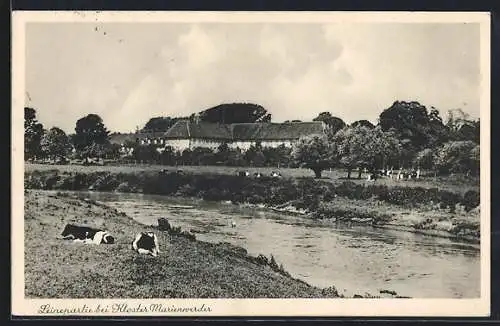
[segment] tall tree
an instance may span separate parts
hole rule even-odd
[[[332,141],[335,147],[336,155],[340,158],[340,162],[347,170],[347,178],[350,178],[352,170],[356,168],[367,168],[371,170],[377,168],[384,167],[392,160],[400,155],[401,149],[401,145],[399,140],[393,132],[385,132],[380,128],[370,128],[359,125],[355,127],[347,127],[338,132],[334,137]],[[358,178],[361,178],[361,172],[359,172]]]
[[[346,126],[345,122],[341,119],[332,115],[330,112],[321,112],[317,117],[312,120],[315,121],[321,121],[325,123],[327,125],[328,129],[328,134],[331,136],[335,135],[338,131],[342,129]]]
[[[415,101],[410,102],[400,101],[396,101],[387,109],[382,112],[379,117],[379,124],[383,131],[394,130],[403,143],[404,149],[409,159],[419,151],[425,148],[433,148],[440,145],[449,140],[449,135],[448,128],[444,125],[437,109],[431,108],[430,112],[425,106]]]
[[[354,122],[350,125],[353,127],[361,126],[366,127],[371,129],[375,128],[375,125],[369,121],[367,120],[359,120]]]
[[[321,178],[322,172],[324,170],[333,167],[336,162],[334,154],[331,145],[326,136],[320,135],[311,135],[313,136],[301,137],[299,140],[294,146],[292,152],[292,156],[293,158],[299,166],[313,170],[316,178]]]
[[[55,160],[58,159],[65,159],[72,149],[72,146],[70,142],[69,138],[64,131],[57,127],[53,127],[44,135],[41,141],[42,152],[48,157]]]
[[[90,114],[76,121],[75,133],[73,137],[73,143],[77,152],[83,152],[92,147],[94,150],[88,151],[97,155],[102,156],[106,148],[109,144],[109,132],[106,128],[100,116],[94,114]],[[102,149],[97,150],[97,146]]]
[[[42,124],[37,121],[36,116],[36,110],[32,108],[26,107],[24,109],[24,156],[25,160],[35,158],[41,154],[41,140],[44,133],[44,129]]]
[[[454,110],[449,110],[446,125],[450,131],[453,140],[462,141],[472,141],[479,144],[480,140],[480,121],[471,119],[469,115],[459,108]]]
[[[191,119],[203,122],[224,123],[242,123],[265,122],[271,122],[271,114],[261,105],[250,103],[231,103],[229,104],[223,104],[210,108],[192,116]]]
[[[165,132],[179,120],[182,119],[186,119],[184,118],[180,118],[160,117],[153,117],[147,122],[142,130],[144,132]]]
[[[479,158],[479,152],[478,145],[471,141],[452,141],[444,144],[438,152],[436,156],[436,166],[440,174],[457,173],[468,173],[473,172],[478,164]],[[476,162],[471,162],[472,158]]]

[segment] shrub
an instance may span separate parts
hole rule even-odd
[[[478,191],[470,190],[465,193],[462,201],[462,205],[464,206],[466,211],[469,211],[476,207],[480,205],[480,194]]]
[[[118,185],[118,186],[115,190],[116,192],[120,192],[125,193],[131,192],[131,188],[128,183],[129,182],[123,182]]]

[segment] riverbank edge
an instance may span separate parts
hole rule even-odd
[[[245,248],[225,242],[213,243],[203,241],[196,239],[194,235],[185,232],[178,229],[173,232],[161,231],[158,225],[147,225],[148,228],[153,229],[159,234],[175,240],[177,238],[181,243],[196,245],[199,250],[212,250],[224,252],[228,257],[232,257],[236,260],[242,260],[251,265],[256,269],[278,274],[287,279],[293,288],[300,287],[307,289],[312,293],[318,293],[313,297],[322,298],[346,298],[342,295],[339,295],[335,286],[332,286],[323,288],[312,285],[303,280],[294,277],[284,269],[282,265],[277,264],[272,256],[270,259],[262,255],[256,256],[249,255]],[[126,225],[125,229],[132,227],[139,230],[145,226],[126,214],[104,203],[86,198],[82,198],[63,192],[52,192],[41,190],[25,190],[25,203],[30,196],[38,196],[45,200],[52,200],[50,206],[58,211],[69,201],[77,201],[81,203],[79,206],[88,208],[87,212],[99,209],[103,210],[107,223],[115,224]],[[44,208],[40,208],[35,211],[25,212],[25,217],[33,221],[33,215],[40,216],[49,215],[53,216],[52,211],[48,211]],[[285,286],[283,282],[276,279],[276,286]],[[41,223],[44,229],[48,227],[46,222]],[[124,258],[119,256],[114,258],[120,260]],[[54,245],[52,244],[50,249],[54,251]],[[92,246],[85,245],[85,250]],[[274,281],[269,281],[272,288]],[[231,298],[231,294],[226,294],[228,298]],[[219,284],[211,284],[215,287]],[[27,296],[36,298],[39,296]],[[242,264],[241,268],[246,268]],[[36,262],[40,264],[37,258]],[[44,269],[49,266],[44,266]],[[144,259],[149,258],[145,256]]]
[[[270,210],[288,215],[318,220],[329,221],[333,223],[348,223],[371,226],[383,229],[389,229],[467,242],[476,244],[480,244],[479,223],[466,220],[455,233],[453,228],[447,229],[438,223],[431,222],[427,223],[426,219],[419,221],[421,225],[411,225],[401,218],[396,220],[390,216],[395,214],[381,214],[379,210],[363,207],[364,213],[353,207],[328,207],[319,215],[321,207],[305,209],[298,209],[294,206],[298,199],[294,199],[284,204],[272,205],[264,202],[258,203],[238,202],[233,204],[258,207],[263,206]],[[213,202],[221,202],[217,198],[192,196],[182,190],[170,194],[152,193],[139,187],[122,187],[124,183],[120,182],[112,183],[116,179],[121,179],[114,173],[104,173],[104,179],[110,177],[111,183],[103,185],[101,178],[94,173],[81,172],[75,173],[58,173],[55,177],[50,175],[50,171],[43,171],[33,170],[25,173],[25,187],[32,189],[44,189],[44,184],[51,183],[52,190],[87,191],[97,191],[130,193],[153,194],[183,198],[193,198]],[[41,173],[42,183],[27,182],[35,172]],[[84,178],[77,184],[69,184],[66,182],[75,182],[77,174]],[[359,199],[359,208],[364,200]],[[92,181],[88,176],[98,179]],[[65,189],[69,186],[77,189]],[[465,231],[460,234],[460,230]],[[56,169],[52,171],[60,171]],[[288,208],[283,208],[288,205]]]
[[[255,265],[259,268],[269,268],[274,272],[284,277],[297,284],[301,284],[313,291],[319,291],[320,295],[317,298],[338,298],[342,299],[347,298],[411,298],[406,296],[402,296],[393,291],[385,289],[381,290],[379,294],[375,295],[367,292],[363,294],[355,294],[351,297],[339,294],[335,286],[326,287],[324,288],[312,285],[301,279],[294,277],[275,261],[272,255],[268,258],[262,255],[254,256],[249,254],[245,248],[225,242],[213,243],[196,239],[195,235],[189,233],[178,228],[173,228],[174,232],[168,232],[160,229],[159,225],[150,225],[142,224],[126,214],[100,201],[82,198],[70,193],[58,191],[32,190],[25,190],[25,201],[27,195],[34,194],[44,196],[51,199],[68,200],[73,200],[81,202],[85,205],[88,205],[90,210],[92,206],[99,207],[107,212],[107,218],[115,220],[111,222],[120,223],[120,219],[126,219],[127,223],[133,226],[145,226],[157,230],[158,232],[167,234],[171,237],[178,237],[187,239],[188,242],[193,242],[224,251],[228,255],[233,255]],[[43,213],[43,208],[36,213],[42,215]]]

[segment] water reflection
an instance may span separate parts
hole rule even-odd
[[[89,193],[79,193],[79,195],[101,201],[126,213],[138,221],[147,225],[156,224],[158,217],[167,217],[172,224],[197,233],[198,240],[214,242],[225,241],[244,247],[252,254],[273,255],[291,274],[312,284],[324,287],[334,285],[345,295],[368,292],[376,294],[383,289],[396,291],[399,295],[423,298],[480,297],[480,274],[479,251],[474,246],[452,240],[393,230],[388,230],[364,226],[345,226],[282,215],[260,209],[188,199],[139,194]],[[171,205],[190,205],[194,208],[172,208]],[[231,228],[231,221],[238,223],[236,228]]]

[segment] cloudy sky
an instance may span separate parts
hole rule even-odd
[[[361,119],[376,121],[379,114],[396,100],[417,100],[428,107],[435,106],[444,117],[448,109],[461,108],[473,117],[479,117],[479,24],[360,23],[356,24],[274,24],[250,23],[244,24],[114,23],[29,23],[26,28],[26,104],[37,109],[39,119],[46,128],[56,126],[73,133],[76,120],[90,113],[98,113],[111,131],[130,132],[141,126],[152,116],[184,116],[221,103],[250,102],[261,104],[271,113],[275,122],[294,119],[311,120],[320,112],[328,110],[348,123]]]

